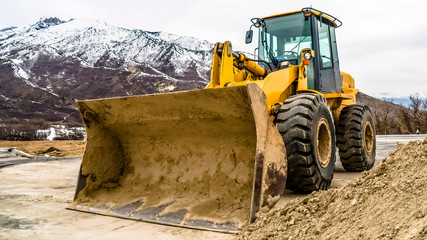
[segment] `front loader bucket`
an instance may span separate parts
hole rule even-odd
[[[74,201],[69,208],[77,210],[143,221],[228,232],[239,231],[243,225],[254,220],[257,211],[270,209],[279,198],[285,186],[286,174],[286,156],[283,140],[267,115],[265,96],[256,84],[250,84],[245,86],[151,95],[76,101],[87,131],[87,143],[83,158]]]

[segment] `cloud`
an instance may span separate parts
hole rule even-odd
[[[301,1],[273,0],[261,2],[257,0],[236,1],[224,0],[211,1],[203,0],[189,0],[185,1],[175,0],[125,0],[121,1],[111,0],[37,0],[33,1],[16,0],[3,2],[0,11],[0,24],[18,26],[33,23],[41,17],[57,16],[63,19],[78,18],[100,19],[117,26],[155,31],[163,31],[186,36],[191,36],[213,42],[231,41],[235,50],[251,52],[257,47],[255,43],[244,45],[244,34],[249,27],[251,17],[261,17],[300,9],[311,5],[316,8],[331,14],[343,21],[343,26],[337,30],[337,35],[341,68],[355,77],[358,87],[363,91],[369,93],[388,91],[392,93],[404,93],[408,95],[422,88],[427,88],[425,82],[425,73],[427,46],[427,27],[422,9],[426,8],[427,2],[419,0],[411,1],[366,0],[354,1],[330,0],[305,0]]]

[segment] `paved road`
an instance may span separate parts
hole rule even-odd
[[[0,167],[4,167],[12,165],[15,163],[26,162],[28,161],[28,158],[26,158],[18,156],[17,155],[12,153],[12,149],[4,148],[0,148]]]
[[[78,171],[82,158],[67,159],[51,161],[42,158],[30,160],[26,158],[16,156],[4,148],[0,148],[0,239],[130,239],[232,239],[234,235],[173,227],[102,216],[78,212],[64,209],[71,203],[74,194]],[[386,157],[389,151],[393,150],[398,142],[406,143],[413,140],[423,140],[426,135],[390,135],[386,136],[377,136],[377,161],[380,161]],[[348,173],[344,171],[338,161],[332,188],[337,188],[346,184],[361,173]],[[277,207],[283,206],[287,202],[300,196],[286,191],[278,203]]]
[[[377,138],[376,160],[377,161],[378,161],[382,160],[388,156],[388,153],[396,147],[398,142],[404,144],[405,144],[411,141],[419,140],[423,140],[426,138],[426,134],[414,134],[410,135],[378,135]]]
[[[13,148],[0,148],[0,168],[5,167],[27,163],[44,162],[62,160],[80,160],[81,162],[81,156],[71,157],[50,157],[34,156],[20,151]]]

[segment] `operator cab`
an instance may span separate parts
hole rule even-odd
[[[342,22],[330,15],[315,9],[309,8],[305,8],[299,11],[287,13],[261,18],[255,18],[251,20],[254,26],[259,28],[258,52],[257,56],[259,60],[265,61],[264,65],[268,64],[272,69],[277,70],[285,68],[291,65],[299,65],[301,62],[301,50],[308,48],[314,50],[315,55],[308,66],[308,88],[321,92],[341,92],[342,84],[342,80],[340,75],[339,64],[335,34],[335,28],[341,26]],[[246,43],[250,43],[252,39],[252,29],[246,35]],[[268,66],[263,67],[268,68]]]

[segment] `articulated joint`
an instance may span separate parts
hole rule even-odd
[[[269,113],[269,114],[273,116],[277,116],[279,112],[282,105],[281,103],[277,103],[275,104],[270,106]]]

